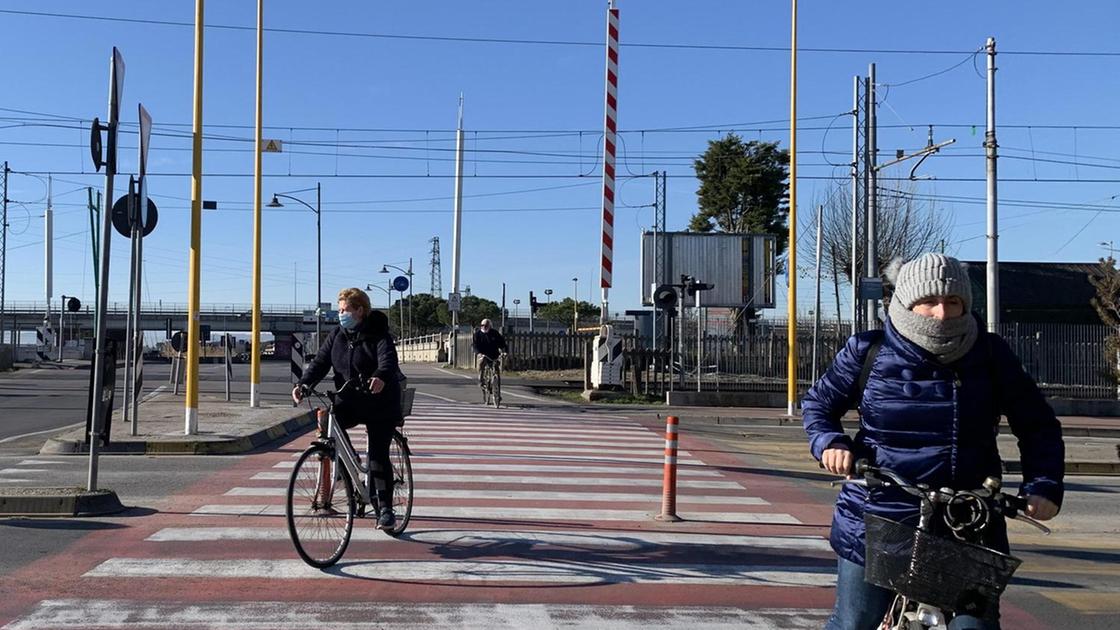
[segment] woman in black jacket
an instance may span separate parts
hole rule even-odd
[[[315,386],[333,368],[335,389],[339,390],[350,381],[351,387],[337,397],[334,408],[336,419],[342,428],[348,429],[361,424],[365,425],[369,441],[370,467],[380,507],[376,522],[380,529],[391,529],[396,522],[392,508],[392,471],[389,456],[389,448],[394,428],[402,419],[398,358],[385,313],[372,310],[368,295],[360,289],[348,288],[338,294],[339,326],[330,332],[293,391],[292,398],[298,403],[302,397],[301,386]]]

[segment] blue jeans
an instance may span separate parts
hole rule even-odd
[[[837,587],[836,600],[833,612],[825,626],[825,630],[874,630],[878,627],[894,598],[894,592],[867,583],[864,579],[864,568],[841,557],[838,561]],[[952,620],[948,626],[949,630],[999,630],[999,625],[984,621],[976,617],[960,615]]]

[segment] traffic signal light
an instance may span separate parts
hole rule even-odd
[[[531,290],[529,295],[530,299],[530,304],[531,312],[535,314],[539,308],[539,304],[537,300],[532,291]]]

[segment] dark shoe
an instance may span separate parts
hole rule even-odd
[[[395,526],[396,520],[395,514],[391,508],[385,507],[380,510],[377,520],[377,529],[387,530],[391,529]]]

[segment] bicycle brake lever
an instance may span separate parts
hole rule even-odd
[[[1050,535],[1052,533],[1051,529],[1034,519],[1022,514],[1018,514],[1011,516],[1012,519],[1024,522],[1033,526],[1041,531],[1046,535]]]

